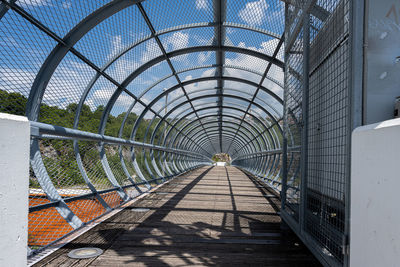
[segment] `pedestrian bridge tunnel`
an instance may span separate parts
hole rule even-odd
[[[281,196],[282,211],[295,225],[299,217],[310,216],[307,225],[315,244],[329,252],[323,256],[342,265],[344,259],[342,239],[345,234],[345,185],[348,174],[340,162],[348,154],[332,151],[338,158],[337,163],[320,169],[310,168],[306,205],[302,207],[300,192],[304,168],[302,142],[307,128],[314,143],[337,139],[331,147],[342,149],[348,142],[348,98],[347,74],[350,70],[350,57],[348,51],[350,1],[237,0],[183,0],[169,1],[143,0],[77,1],[0,0],[0,112],[28,116],[31,128],[29,187],[29,227],[28,244],[32,255],[66,235],[111,210],[177,176],[214,163],[213,156],[222,153],[229,155],[229,164],[257,179]],[[319,183],[313,170],[332,173],[329,184]],[[318,167],[318,147],[308,147],[315,161],[308,163]],[[321,124],[320,120],[336,124],[336,128]],[[322,228],[330,230],[321,235],[317,234]],[[328,73],[343,73],[332,78]],[[341,134],[334,129],[343,129]]]

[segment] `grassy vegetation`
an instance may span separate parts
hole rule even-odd
[[[45,139],[40,141],[40,146],[42,153],[44,163],[47,167],[48,173],[53,182],[56,187],[61,187],[85,184],[80,172],[76,160],[72,141],[66,140]],[[100,160],[97,142],[88,142],[79,142],[79,150],[82,161],[85,168],[88,172],[89,178],[95,179],[99,183],[105,183],[107,179]],[[45,123],[69,128],[73,128],[73,124],[78,104],[72,102],[64,109],[54,106],[42,104],[40,110],[39,121]],[[24,116],[27,102],[27,98],[19,93],[7,92],[0,89],[0,112]],[[102,115],[104,110],[104,106],[98,106],[94,111],[87,105],[83,105],[80,115],[78,129],[89,132],[97,133],[99,128]],[[126,114],[125,112],[115,116],[109,115],[105,129],[105,135],[117,137],[124,118]],[[112,153],[106,149],[109,163],[115,173],[123,173],[118,151],[112,151]],[[127,118],[121,137],[129,140],[133,126],[139,116],[134,113],[130,113]],[[149,142],[149,136],[145,136],[146,130],[150,124],[150,120],[142,120],[135,136],[135,140],[141,142]],[[138,162],[144,173],[147,174],[145,170],[143,157],[142,153],[135,153]],[[31,169],[30,186],[36,188],[40,187]],[[156,118],[150,126],[149,132],[152,133],[159,120]],[[164,129],[164,125],[157,131],[155,140],[161,137]],[[132,166],[127,164],[130,174],[134,173]],[[145,157],[149,157],[147,152]]]

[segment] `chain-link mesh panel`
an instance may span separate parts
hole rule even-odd
[[[123,201],[117,192],[111,192],[107,193],[101,194],[101,196],[108,205],[112,208],[114,208],[122,204],[123,202]]]
[[[106,189],[109,189],[113,187],[108,179],[101,162],[99,148],[98,144],[94,142],[90,142],[80,141],[79,144],[79,152],[82,164],[91,182],[95,187],[98,191]]]
[[[0,112],[9,113],[17,115],[25,115],[25,110],[31,86],[40,67],[51,50],[56,44],[53,40],[48,37],[13,11],[9,10],[0,20],[0,106]]]
[[[115,102],[107,119],[105,130],[105,134],[111,136],[117,137],[119,134],[120,128],[125,117],[130,107],[135,101],[131,96],[124,92],[119,95],[119,96]],[[134,119],[132,114],[130,120]]]
[[[218,1],[204,0],[154,1],[66,1],[10,0],[0,2],[1,11],[0,26],[0,111],[20,115],[27,114],[32,120],[33,138],[39,138],[39,157],[33,160],[29,178],[30,184],[29,246],[34,249],[48,245],[81,225],[92,220],[123,203],[124,192],[131,197],[137,196],[138,191],[131,181],[135,181],[142,192],[148,190],[148,181],[153,186],[206,161],[219,147],[241,155],[263,149],[279,149],[280,137],[268,114],[249,102],[231,97],[218,96],[219,92],[250,100],[258,89],[240,83],[217,81],[219,75],[245,79],[258,84],[269,63],[254,56],[223,51],[235,47],[273,56],[283,32],[283,3],[279,1],[226,1],[227,5],[216,12]],[[269,172],[271,181],[279,176],[281,164],[277,155],[267,156],[247,156],[242,165],[261,177]],[[192,79],[208,77],[215,79],[191,84],[178,89],[161,98],[137,123],[137,118],[164,89]],[[194,127],[189,127],[181,133],[170,125],[181,119],[177,127],[183,127],[200,116],[216,115],[219,111],[220,117],[204,119]],[[199,98],[178,108],[155,130],[162,116],[175,106],[187,101],[184,91],[189,92],[189,99]],[[247,112],[225,112],[217,106],[221,104],[239,107]],[[253,97],[261,107],[273,100],[261,94]],[[271,103],[272,107],[266,107],[276,118],[280,118],[279,103]],[[266,76],[283,81],[274,65]],[[162,145],[161,151],[153,150],[138,141]],[[266,129],[260,122],[248,117],[246,113],[254,114],[272,128]],[[207,111],[192,113],[200,107],[213,108],[213,113]],[[191,53],[177,54],[173,51],[191,48]],[[128,145],[135,124],[134,146]],[[126,87],[120,85],[129,77],[133,79]],[[157,57],[150,67],[142,67]],[[178,153],[167,149],[183,148]],[[193,130],[188,138],[185,131]],[[141,98],[134,106],[136,97]],[[130,152],[134,148],[134,158]],[[37,123],[37,114],[41,123]]]
[[[214,27],[201,27],[195,28],[185,29],[164,34],[160,36],[160,39],[167,53],[175,50],[182,49],[189,47],[202,46],[209,46],[213,44],[214,32]],[[174,61],[182,61],[187,60],[187,56],[185,55],[174,58]]]
[[[15,2],[24,9],[36,19],[61,37],[65,36],[73,27],[94,11],[106,4],[109,0],[90,1],[80,0],[71,2],[65,1],[57,1],[53,2],[38,0],[19,0]]]
[[[123,167],[122,168],[119,152],[119,146],[113,145],[105,145],[104,147],[105,153],[107,157],[108,163],[117,181],[120,186],[132,185],[132,184],[128,179],[128,178],[124,172]]]
[[[239,67],[243,67],[247,69],[255,72],[259,72],[263,73],[265,70],[267,66],[268,62],[257,57],[249,55],[242,54],[231,52],[227,52],[226,55],[225,64],[229,66]],[[254,81],[257,82],[259,81]]]
[[[287,167],[288,173],[287,180],[286,205],[285,207],[290,214],[297,220],[299,215],[300,193],[300,185],[301,181],[300,176],[300,152],[302,129],[301,130],[302,114],[303,74],[303,44],[302,31],[297,37],[293,46],[289,52],[285,63],[287,71],[285,79],[286,101],[285,105],[287,117],[287,126],[286,130],[288,141],[288,156]]]
[[[137,183],[139,183],[143,181],[136,175],[136,171],[135,171],[131,154],[131,149],[133,148],[126,146],[122,146],[121,154],[123,159],[123,161],[126,167],[126,169],[130,175],[133,180]]]
[[[83,105],[80,111],[77,110],[78,106],[71,105],[72,110],[76,117],[76,112],[79,112],[79,118],[78,129],[84,131],[92,132],[93,133],[97,133],[99,128],[104,109],[112,95],[117,89],[117,87],[105,78],[100,76],[93,85],[88,93]]]
[[[261,0],[255,1],[246,2],[242,1],[228,0],[227,3],[227,23],[240,24],[251,27],[262,29],[278,37],[283,33],[284,29],[284,3],[280,1]]]
[[[146,91],[141,92],[142,95],[141,100],[146,103],[146,104],[151,102],[154,98],[163,93],[165,89],[168,89],[172,87],[177,84],[177,81],[174,75],[170,77],[165,79],[161,81],[153,81],[150,79],[146,81],[142,82],[144,86],[146,84],[148,87],[146,87]],[[131,86],[136,88],[134,89],[138,91],[140,89],[135,86]],[[169,67],[164,65],[161,67],[167,68]],[[153,84],[149,85],[150,83],[153,82]],[[165,99],[164,101],[161,103],[165,103]],[[159,108],[155,108],[156,111]],[[163,77],[164,76],[159,76],[159,77]]]
[[[135,95],[139,97],[142,93],[156,82],[162,77],[165,77],[171,75],[172,73],[169,67],[167,62],[164,61],[160,63],[153,66],[149,68],[144,71],[131,82],[127,87],[128,90]],[[144,102],[148,102],[149,99],[145,98],[141,98]]]
[[[42,189],[38,180],[32,168],[33,167],[30,167],[29,172],[29,207],[32,207],[37,206],[43,204],[50,203],[45,193]]]
[[[130,74],[143,64],[146,63],[155,58],[162,55],[161,51],[157,43],[154,38],[152,38],[135,46],[113,62],[110,66],[106,71],[107,75],[108,74],[118,82],[122,83]]]
[[[135,44],[150,36],[150,32],[138,8],[134,5],[129,7],[118,12],[98,25],[82,38],[74,47],[95,64],[99,67],[105,67],[123,53],[130,49]]]
[[[336,8],[332,16],[320,31],[311,44],[311,55],[320,55],[310,59],[311,69],[310,77],[308,143],[308,169],[306,229],[327,252],[327,255],[332,257],[342,264],[344,260],[343,243],[345,234],[345,189],[348,182],[348,152],[350,127],[349,122],[350,111],[349,102],[349,64],[350,60],[348,39],[348,6],[350,1],[342,1]]]
[[[40,149],[43,161],[51,180],[53,184],[56,188],[59,195],[63,197],[71,197],[73,196],[91,193],[80,173],[79,168],[75,159],[75,155],[72,141],[66,141],[60,140],[49,139],[40,141]]]
[[[30,212],[28,218],[28,245],[33,249],[37,249],[41,247],[45,246],[54,241],[60,238],[66,234],[73,230],[73,229],[58,212],[55,208],[50,208],[43,210],[34,212]]]
[[[269,36],[264,33],[259,33],[252,31],[239,28],[226,27],[227,37],[224,44],[227,46],[240,47],[249,49],[258,52],[271,56],[273,56],[275,50],[279,42],[279,38],[274,38]]]
[[[302,229],[299,235],[305,235],[313,241],[308,244],[313,250],[333,266],[345,264],[346,250],[346,204],[346,186],[349,181],[348,164],[350,140],[350,116],[349,99],[350,95],[349,80],[350,71],[349,24],[349,1],[317,1],[318,8],[322,13],[318,14],[318,18],[313,15],[304,15],[303,11],[293,14],[297,19],[286,19],[292,23],[288,27],[295,33],[296,25],[304,17],[310,21],[310,29],[304,29],[298,35],[292,48],[287,52],[285,85],[286,89],[286,133],[288,141],[287,166],[287,200],[285,209],[299,224]],[[303,40],[306,30],[310,32],[309,49],[308,58],[303,58]],[[303,66],[307,66],[308,77],[304,77]],[[296,8],[290,7],[289,13],[295,12]],[[309,78],[308,84],[304,84],[305,78]],[[328,14],[324,20],[322,14]],[[303,100],[304,95],[309,97]]]
[[[71,53],[68,53],[64,59],[57,68],[54,73],[48,84],[43,97],[43,103],[40,108],[40,121],[46,123],[72,128],[75,115],[76,107],[77,103],[79,103],[80,98],[90,80],[94,76],[95,72],[91,67],[79,59]],[[57,113],[57,117],[53,115]]]
[[[106,210],[99,201],[96,197],[90,197],[86,198],[72,201],[67,203],[68,206],[74,214],[82,220],[82,222],[86,223],[100,216],[106,212]]]
[[[237,67],[228,65],[224,65],[224,71],[223,73],[225,77],[231,77],[238,78],[247,79],[254,82],[259,83],[261,79],[262,75],[262,72],[256,72],[251,70],[243,69],[238,69]],[[233,83],[235,82],[230,82]]]
[[[144,152],[145,150],[141,148],[135,148],[135,158],[137,162],[139,168],[144,177],[144,179],[149,180],[153,179],[152,178],[145,165],[145,160]]]
[[[177,72],[181,72],[181,71],[193,68],[200,66],[208,66],[214,64],[215,64],[215,52],[211,51],[203,52],[196,52],[188,54],[185,56],[185,60],[179,60],[183,58],[179,56],[173,57],[171,57],[172,63]]]
[[[202,77],[214,76],[215,74],[215,68],[210,68],[210,66],[207,66],[202,64],[201,66],[197,66],[201,69],[191,69],[182,70],[182,72],[178,74],[179,78],[183,81],[185,81]],[[211,57],[212,52],[207,52],[211,55],[205,54],[199,54],[198,57],[199,61],[203,63],[205,62],[202,57],[205,56],[206,58]]]
[[[197,1],[199,0],[177,0],[172,4],[168,1],[145,1],[143,4],[144,9],[157,32],[163,29],[170,28],[175,26],[205,22],[213,22],[212,0]]]
[[[138,114],[139,114],[144,110],[144,106],[137,102],[136,102],[134,106],[132,108],[129,114],[125,113],[122,115],[126,116],[125,123],[120,127],[123,127],[121,135],[122,138],[126,139],[130,139],[132,132],[134,126],[138,117],[137,113]]]

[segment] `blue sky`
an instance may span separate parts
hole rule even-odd
[[[162,54],[154,39],[149,38],[150,32],[136,6],[132,6],[105,20],[93,29],[75,45],[76,49],[100,68],[105,67],[116,55],[139,41],[143,41],[106,68],[106,73],[120,83],[140,65]],[[46,57],[57,43],[28,23],[13,11],[9,11],[0,22],[0,42],[2,49],[0,53],[0,89],[19,92],[27,96],[35,76]],[[252,26],[279,36],[283,33],[283,17],[284,9],[281,1],[272,0],[239,1],[227,0],[226,40],[225,45],[237,46],[272,55],[278,40],[267,35],[227,26],[236,25]],[[62,37],[83,18],[108,1],[48,0],[21,0],[16,2],[58,35]],[[143,6],[157,32],[179,25],[213,22],[212,0],[155,1],[150,0],[143,2]],[[70,103],[78,102],[84,89],[95,74],[94,70],[69,52],[56,70],[46,90],[44,101],[49,104],[64,107]],[[188,47],[211,45],[214,31],[213,26],[174,31],[159,36],[167,52]],[[162,78],[172,74],[167,64],[163,62],[152,67],[135,79],[126,88],[138,97],[147,88]],[[198,52],[171,58],[172,63],[177,72],[197,66],[205,66],[215,64],[215,52]],[[99,78],[84,102],[94,108],[99,105],[104,105],[117,87],[104,78]],[[227,52],[225,61],[226,65],[243,67],[262,74],[268,62],[250,56]],[[176,85],[176,79],[172,77],[164,80],[143,96],[143,101],[148,103],[164,89]],[[208,68],[179,73],[181,81],[213,75],[215,70]],[[113,116],[126,111],[133,99],[126,94],[122,94],[112,112]],[[224,75],[249,79],[255,82],[259,82],[260,77],[245,71],[227,68]],[[187,86],[188,92],[213,86],[215,82],[204,82]],[[255,89],[241,84],[227,83],[225,87],[241,90],[250,93]],[[272,68],[270,75],[279,82],[283,84],[283,72],[278,68]],[[276,83],[267,81],[263,84],[281,96],[283,92]],[[183,91],[177,89],[169,99],[181,96]],[[156,111],[163,105],[164,99],[155,106]],[[136,107],[133,112],[140,112],[143,107]],[[282,60],[283,54],[279,53],[278,57]]]

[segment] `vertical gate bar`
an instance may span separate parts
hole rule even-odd
[[[310,17],[309,13],[304,15],[303,28],[303,72],[302,105],[302,121],[301,144],[301,173],[300,196],[300,231],[303,232],[305,228],[305,222],[307,198],[307,185],[308,143],[308,113],[309,91],[309,63],[310,41]]]
[[[350,60],[349,62],[350,68],[348,106],[350,114],[348,123],[347,136],[348,144],[346,153],[347,157],[346,172],[345,199],[345,227],[344,231],[345,236],[344,243],[344,266],[346,267],[350,266],[350,226],[351,204],[351,135],[353,130],[357,127],[362,125],[363,121],[363,95],[364,73],[364,45],[365,41],[364,37],[365,31],[365,0],[354,0],[349,2],[349,32]]]
[[[280,194],[281,198],[281,210],[285,210],[286,197],[287,187],[287,178],[288,174],[287,163],[287,133],[288,129],[287,118],[287,105],[288,93],[287,82],[289,70],[288,64],[285,64],[284,71],[284,93],[283,116],[283,127],[282,140],[283,142],[282,147],[283,151],[282,172],[282,186]],[[285,44],[286,44],[288,37],[288,32],[289,24],[288,22],[289,18],[289,14],[288,10],[289,6],[286,2],[285,5],[285,34],[284,32]],[[287,63],[289,53],[285,49],[284,56],[284,61]]]

